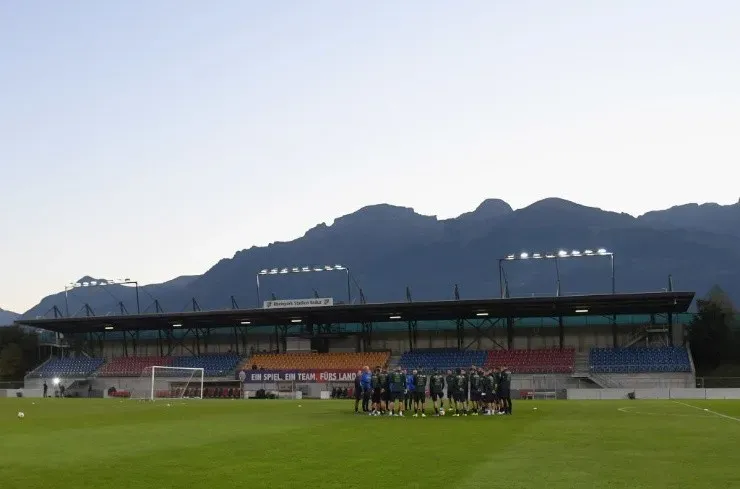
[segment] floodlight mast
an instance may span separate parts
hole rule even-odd
[[[499,258],[500,298],[509,298],[509,292],[508,284],[503,264],[508,261],[539,260],[553,260],[555,264],[556,274],[556,296],[561,296],[561,284],[559,262],[564,259],[581,258],[609,258],[611,270],[611,293],[616,294],[616,291],[614,253],[609,251],[604,248],[600,248],[596,250],[587,249],[584,251],[574,250],[568,251],[564,250],[560,250],[556,253],[534,253],[522,252],[518,254],[511,254],[503,258]]]
[[[68,292],[76,288],[105,286],[112,285],[134,285],[135,289],[137,314],[140,314],[139,286],[138,281],[127,278],[123,279],[108,279],[94,280],[87,282],[73,282],[68,284],[64,287],[66,315],[70,318],[68,299]]]
[[[290,267],[272,268],[260,270],[256,275],[257,307],[261,307],[261,291],[260,276],[275,275],[297,274],[304,273],[314,273],[326,271],[328,272],[337,271],[344,271],[346,275],[347,298],[348,304],[351,304],[351,294],[350,271],[348,267],[337,264],[336,265],[314,266]]]

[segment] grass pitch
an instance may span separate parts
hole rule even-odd
[[[740,402],[734,401],[563,401],[515,401],[513,417],[383,418],[351,415],[352,401],[249,401],[203,400],[143,403],[135,401],[71,399],[1,399],[0,404],[0,483],[3,489],[132,488],[267,488],[336,489],[397,487],[463,489],[501,487],[505,489],[656,488],[696,489],[740,487],[740,466],[737,449],[740,438]],[[16,418],[19,411],[26,413],[23,419]]]

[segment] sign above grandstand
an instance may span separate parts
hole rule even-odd
[[[279,382],[291,381],[309,383],[346,382],[350,382],[354,381],[356,375],[356,371],[330,371],[316,370],[294,371],[274,371],[248,370],[242,372],[245,373],[244,383],[256,383]]]
[[[263,309],[299,308],[314,307],[329,307],[334,305],[334,301],[333,298],[310,298],[308,299],[275,300],[264,301],[263,305]]]

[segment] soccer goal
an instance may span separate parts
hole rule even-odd
[[[202,399],[204,388],[204,368],[197,368],[162,366],[153,366],[147,368],[141,377],[146,377],[145,384],[147,388],[139,398],[153,401],[159,399]]]

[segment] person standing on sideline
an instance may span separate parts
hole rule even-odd
[[[364,366],[362,370],[360,381],[361,381],[362,401],[362,408],[363,412],[368,412],[371,410],[369,406],[371,397],[372,387],[372,374],[370,370],[369,366]]]
[[[359,414],[359,409],[360,403],[363,398],[363,393],[362,380],[363,370],[358,370],[355,377],[354,382],[354,393],[355,403],[354,410],[355,414]]]
[[[510,415],[512,414],[512,404],[510,394],[510,390],[512,374],[508,367],[503,367],[501,374],[501,402],[502,406],[503,414]]]
[[[46,382],[47,381],[44,381],[43,386],[43,398],[46,398],[48,394],[48,386]]]

